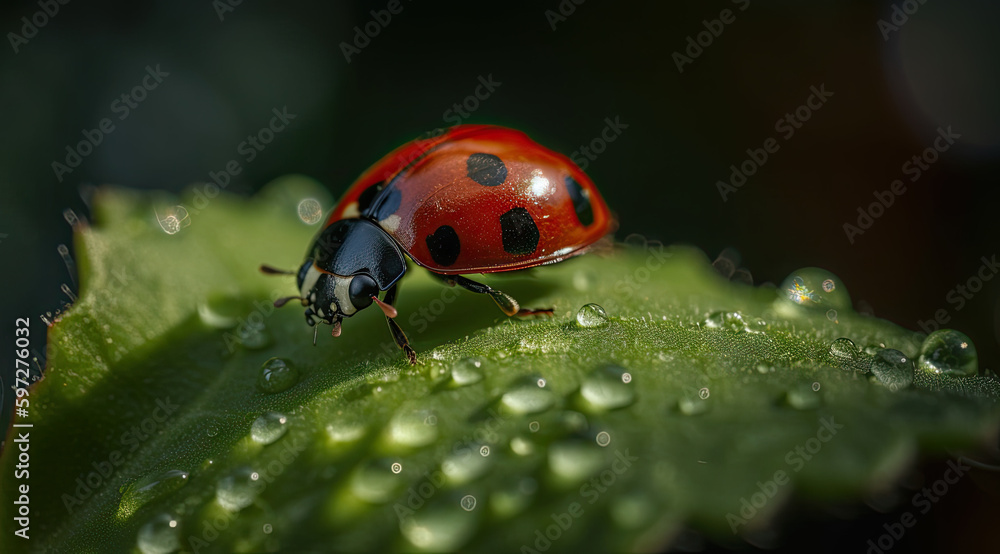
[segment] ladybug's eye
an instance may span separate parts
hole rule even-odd
[[[372,297],[378,294],[379,288],[372,278],[363,274],[353,276],[349,289],[350,299],[355,308],[359,310],[368,307],[372,302]]]

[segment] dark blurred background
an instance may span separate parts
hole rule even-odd
[[[235,0],[95,2],[17,1],[0,6],[4,44],[0,46],[0,108],[3,113],[0,155],[0,258],[3,262],[2,343],[12,344],[14,317],[32,317],[35,347],[42,353],[40,316],[69,300],[60,285],[77,290],[56,247],[72,243],[64,209],[87,217],[88,189],[104,183],[177,192],[223,169],[242,143],[284,108],[296,117],[232,181],[227,190],[249,195],[273,178],[292,172],[313,176],[338,196],[367,166],[394,147],[428,130],[463,122],[500,124],[521,129],[546,146],[581,159],[620,219],[619,239],[633,232],[668,242],[694,243],[713,258],[726,246],[738,249],[757,282],[781,280],[800,266],[821,266],[841,276],[857,307],[917,331],[940,311],[975,341],[983,368],[997,369],[1000,338],[1000,279],[969,283],[1000,268],[986,264],[998,251],[996,186],[1000,159],[1000,38],[995,28],[1000,6],[984,1],[798,2],[729,1],[624,3],[599,0],[463,3],[400,0],[396,13],[375,14],[391,2],[241,2]],[[718,185],[772,136],[779,147],[740,188],[721,194]],[[905,181],[904,192],[849,240],[845,230],[896,178]],[[105,117],[115,126],[74,169],[67,164],[67,151],[97,129]],[[916,174],[905,162],[924,152],[947,127],[961,136]],[[814,89],[833,93],[805,108]],[[366,45],[354,27],[378,32]],[[619,134],[602,131],[617,118]],[[797,121],[777,124],[791,113]]]

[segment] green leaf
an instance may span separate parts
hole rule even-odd
[[[105,188],[96,199],[94,227],[79,229],[75,240],[82,287],[78,302],[49,331],[48,368],[29,396],[30,479],[12,479],[18,459],[10,436],[2,460],[4,498],[14,498],[17,485],[30,484],[30,543],[4,532],[2,551],[26,547],[41,551],[236,551],[332,549],[612,550],[662,547],[685,524],[724,541],[765,526],[793,495],[818,502],[849,500],[889,487],[919,454],[974,447],[997,426],[997,381],[989,376],[960,376],[918,367],[913,385],[909,377],[924,337],[887,322],[853,313],[843,283],[817,269],[804,270],[779,288],[751,287],[722,279],[698,250],[640,242],[524,273],[481,277],[529,306],[556,308],[552,319],[509,320],[485,297],[445,286],[414,266],[401,287],[398,321],[410,337],[421,364],[411,367],[395,347],[380,311],[369,309],[345,321],[341,338],[321,333],[316,347],[299,308],[273,309],[273,299],[296,293],[293,278],[260,275],[259,263],[295,269],[317,227],[299,219],[298,202],[309,197],[331,205],[322,189],[304,177],[287,177],[249,201],[229,196],[186,199],[187,218],[169,197]],[[5,501],[0,516],[10,523],[18,507]]]

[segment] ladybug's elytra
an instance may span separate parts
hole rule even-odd
[[[340,336],[341,320],[375,303],[385,313],[392,337],[413,364],[417,357],[394,318],[397,283],[407,270],[404,254],[445,281],[477,293],[488,294],[508,316],[548,313],[552,310],[526,310],[505,293],[461,276],[461,274],[503,272],[557,262],[581,253],[614,229],[614,219],[592,181],[567,157],[540,146],[520,131],[489,125],[459,125],[427,139],[419,139],[397,148],[362,174],[333,209],[323,229],[318,234],[297,273],[261,266],[264,272],[296,274],[300,295],[277,300],[276,307],[296,298],[305,306],[308,325],[315,326],[317,319],[333,326],[332,336]]]

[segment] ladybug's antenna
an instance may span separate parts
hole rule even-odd
[[[393,318],[397,317],[398,313],[396,309],[391,305],[384,302],[377,297],[376,295],[371,296],[372,299],[384,313],[388,318]]]
[[[288,301],[295,299],[302,301],[303,305],[305,305],[306,298],[297,296],[289,296],[287,297],[280,298],[274,301],[274,307],[279,308],[283,307]]]
[[[314,325],[314,331],[313,344],[315,348],[317,341],[318,329],[318,325]]]
[[[278,269],[266,264],[262,264],[259,269],[263,273],[273,275],[294,275],[297,273],[294,271]]]

